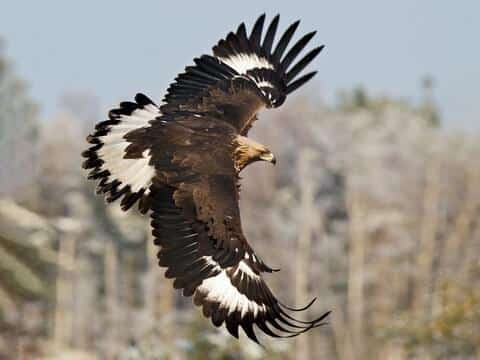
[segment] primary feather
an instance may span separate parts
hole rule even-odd
[[[261,160],[274,162],[275,158],[268,148],[246,137],[260,109],[280,106],[288,95],[313,77],[315,71],[298,77],[324,47],[315,47],[295,63],[296,59],[316,33],[308,33],[288,48],[300,21],[291,24],[273,48],[279,21],[278,15],[271,21],[262,40],[265,18],[262,14],[255,23],[249,35],[244,23],[213,47],[213,55],[201,55],[177,77],[167,90],[163,103],[159,106],[142,94],[137,94],[134,102],[124,102],[109,113],[109,119],[98,124],[95,131],[87,140],[93,145],[82,154],[86,158],[83,167],[90,170],[89,178],[98,180],[97,192],[105,194],[107,201],[121,200],[121,206],[125,211],[137,202],[142,212],[151,211],[151,224],[156,246],[160,247],[158,255],[159,265],[167,268],[165,276],[174,279],[174,288],[183,289],[184,296],[193,296],[195,304],[202,307],[204,315],[210,318],[215,326],[224,325],[233,336],[237,337],[240,326],[249,338],[258,342],[253,325],[272,337],[293,337],[323,324],[328,312],[311,321],[301,321],[291,315],[292,311],[306,310],[313,302],[303,309],[292,309],[281,304],[272,293],[263,278],[263,273],[275,271],[256,254],[243,234],[239,206],[239,172],[250,163]]]

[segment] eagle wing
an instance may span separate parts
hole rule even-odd
[[[165,277],[174,279],[174,288],[183,289],[183,296],[192,296],[196,305],[202,307],[204,316],[209,317],[214,325],[218,327],[224,323],[227,329],[233,336],[238,337],[238,328],[242,327],[249,338],[258,343],[254,330],[254,324],[268,335],[275,337],[293,337],[315,327],[323,325],[328,312],[313,321],[306,322],[294,318],[289,312],[303,310],[309,307],[313,301],[303,309],[291,309],[281,304],[272,293],[264,280],[258,265],[258,258],[250,251],[246,251],[240,261],[232,262],[236,255],[226,248],[218,247],[219,239],[210,233],[206,223],[193,216],[188,215],[185,210],[177,205],[175,191],[171,188],[154,188],[151,195],[155,198],[152,204],[151,222],[156,245],[160,246],[158,257],[160,266],[167,267]],[[192,196],[186,196],[182,205],[198,206]],[[215,198],[224,202],[224,193]]]
[[[198,111],[199,107],[224,113],[224,120],[234,126],[241,135],[246,135],[256,117],[256,113],[263,107],[279,107],[287,96],[311,79],[317,72],[311,72],[298,76],[305,68],[320,52],[324,46],[315,47],[296,62],[298,56],[313,37],[315,32],[308,33],[302,37],[287,51],[288,46],[299,24],[299,20],[288,27],[274,48],[273,45],[279,22],[279,14],[272,20],[262,40],[265,18],[265,13],[258,18],[253,27],[251,33],[247,36],[246,25],[242,23],[235,32],[231,32],[213,47],[213,56],[207,55],[194,59],[195,65],[186,67],[185,72],[178,75],[168,89],[164,100],[166,104],[161,107],[163,113],[178,111]]]
[[[147,132],[150,127],[150,122],[161,114],[158,106],[143,94],[137,94],[134,102],[122,102],[119,107],[111,110],[108,115],[108,119],[97,124],[93,133],[87,137],[87,142],[91,144],[90,148],[83,152],[84,161],[82,167],[89,170],[88,179],[98,181],[96,192],[104,195],[107,202],[112,202],[120,198],[122,209],[126,211],[138,201],[141,213],[146,213],[148,209],[148,196],[155,172],[155,168],[150,164],[151,158],[151,150],[145,141],[134,143],[128,140],[128,134],[140,131]]]

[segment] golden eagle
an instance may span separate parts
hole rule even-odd
[[[203,313],[216,327],[224,323],[230,333],[237,338],[240,325],[249,338],[258,342],[253,329],[253,324],[268,335],[275,337],[292,337],[323,324],[328,312],[311,321],[302,321],[293,317],[291,312],[306,310],[313,302],[301,309],[290,308],[278,301],[264,281],[261,273],[276,271],[264,263],[248,243],[242,230],[239,207],[239,173],[250,163],[261,160],[275,163],[275,157],[268,148],[248,138],[247,134],[260,109],[279,107],[288,95],[311,79],[316,71],[297,77],[324,47],[319,46],[306,53],[299,61],[294,62],[316,32],[311,32],[302,37],[286,51],[300,21],[291,24],[273,47],[279,21],[278,15],[271,21],[262,40],[265,15],[261,15],[248,36],[244,22],[213,47],[213,55],[202,55],[175,78],[160,107],[143,94],[136,94],[134,102],[121,102],[119,107],[110,111],[108,120],[98,123],[93,134],[86,139],[92,146],[82,154],[86,158],[82,167],[91,170],[88,177],[98,181],[97,193],[104,194],[109,203],[121,198],[121,209],[126,210],[136,203],[143,214],[150,210],[152,233],[159,248],[158,257],[160,266],[167,267],[165,277],[174,279],[173,288],[183,289],[183,296],[193,296],[194,303],[203,308]]]

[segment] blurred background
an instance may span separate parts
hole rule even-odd
[[[239,4],[216,1],[162,3],[158,1],[4,2],[0,17],[0,359],[454,359],[480,359],[480,152],[479,119],[480,51],[478,45],[480,3],[475,1],[451,2],[424,1],[294,2],[288,4],[270,0],[261,2],[243,1]],[[168,84],[193,58],[209,51],[217,41],[244,20],[249,27],[263,11],[268,19],[280,12],[282,28],[298,18],[302,19],[299,34],[318,29],[316,41],[328,45],[311,67],[320,70],[315,79],[288,99],[280,109],[262,113],[250,136],[269,146],[278,157],[276,168],[255,163],[244,172],[241,206],[244,230],[260,256],[282,271],[266,279],[283,302],[302,305],[313,296],[319,297],[309,316],[331,309],[330,324],[291,340],[263,340],[264,349],[244,339],[234,340],[222,329],[214,329],[188,299],[183,299],[156,265],[156,252],[149,233],[148,218],[135,211],[122,213],[117,204],[108,206],[94,194],[94,185],[86,181],[79,153],[88,146],[84,140],[97,121],[105,120],[108,109],[142,91],[159,102]]]

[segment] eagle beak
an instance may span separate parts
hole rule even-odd
[[[270,161],[272,163],[270,164],[276,165],[276,158],[272,153],[272,157]]]
[[[260,159],[266,161],[267,161],[274,165],[276,164],[276,158],[273,153],[272,154],[271,152],[261,156]]]

